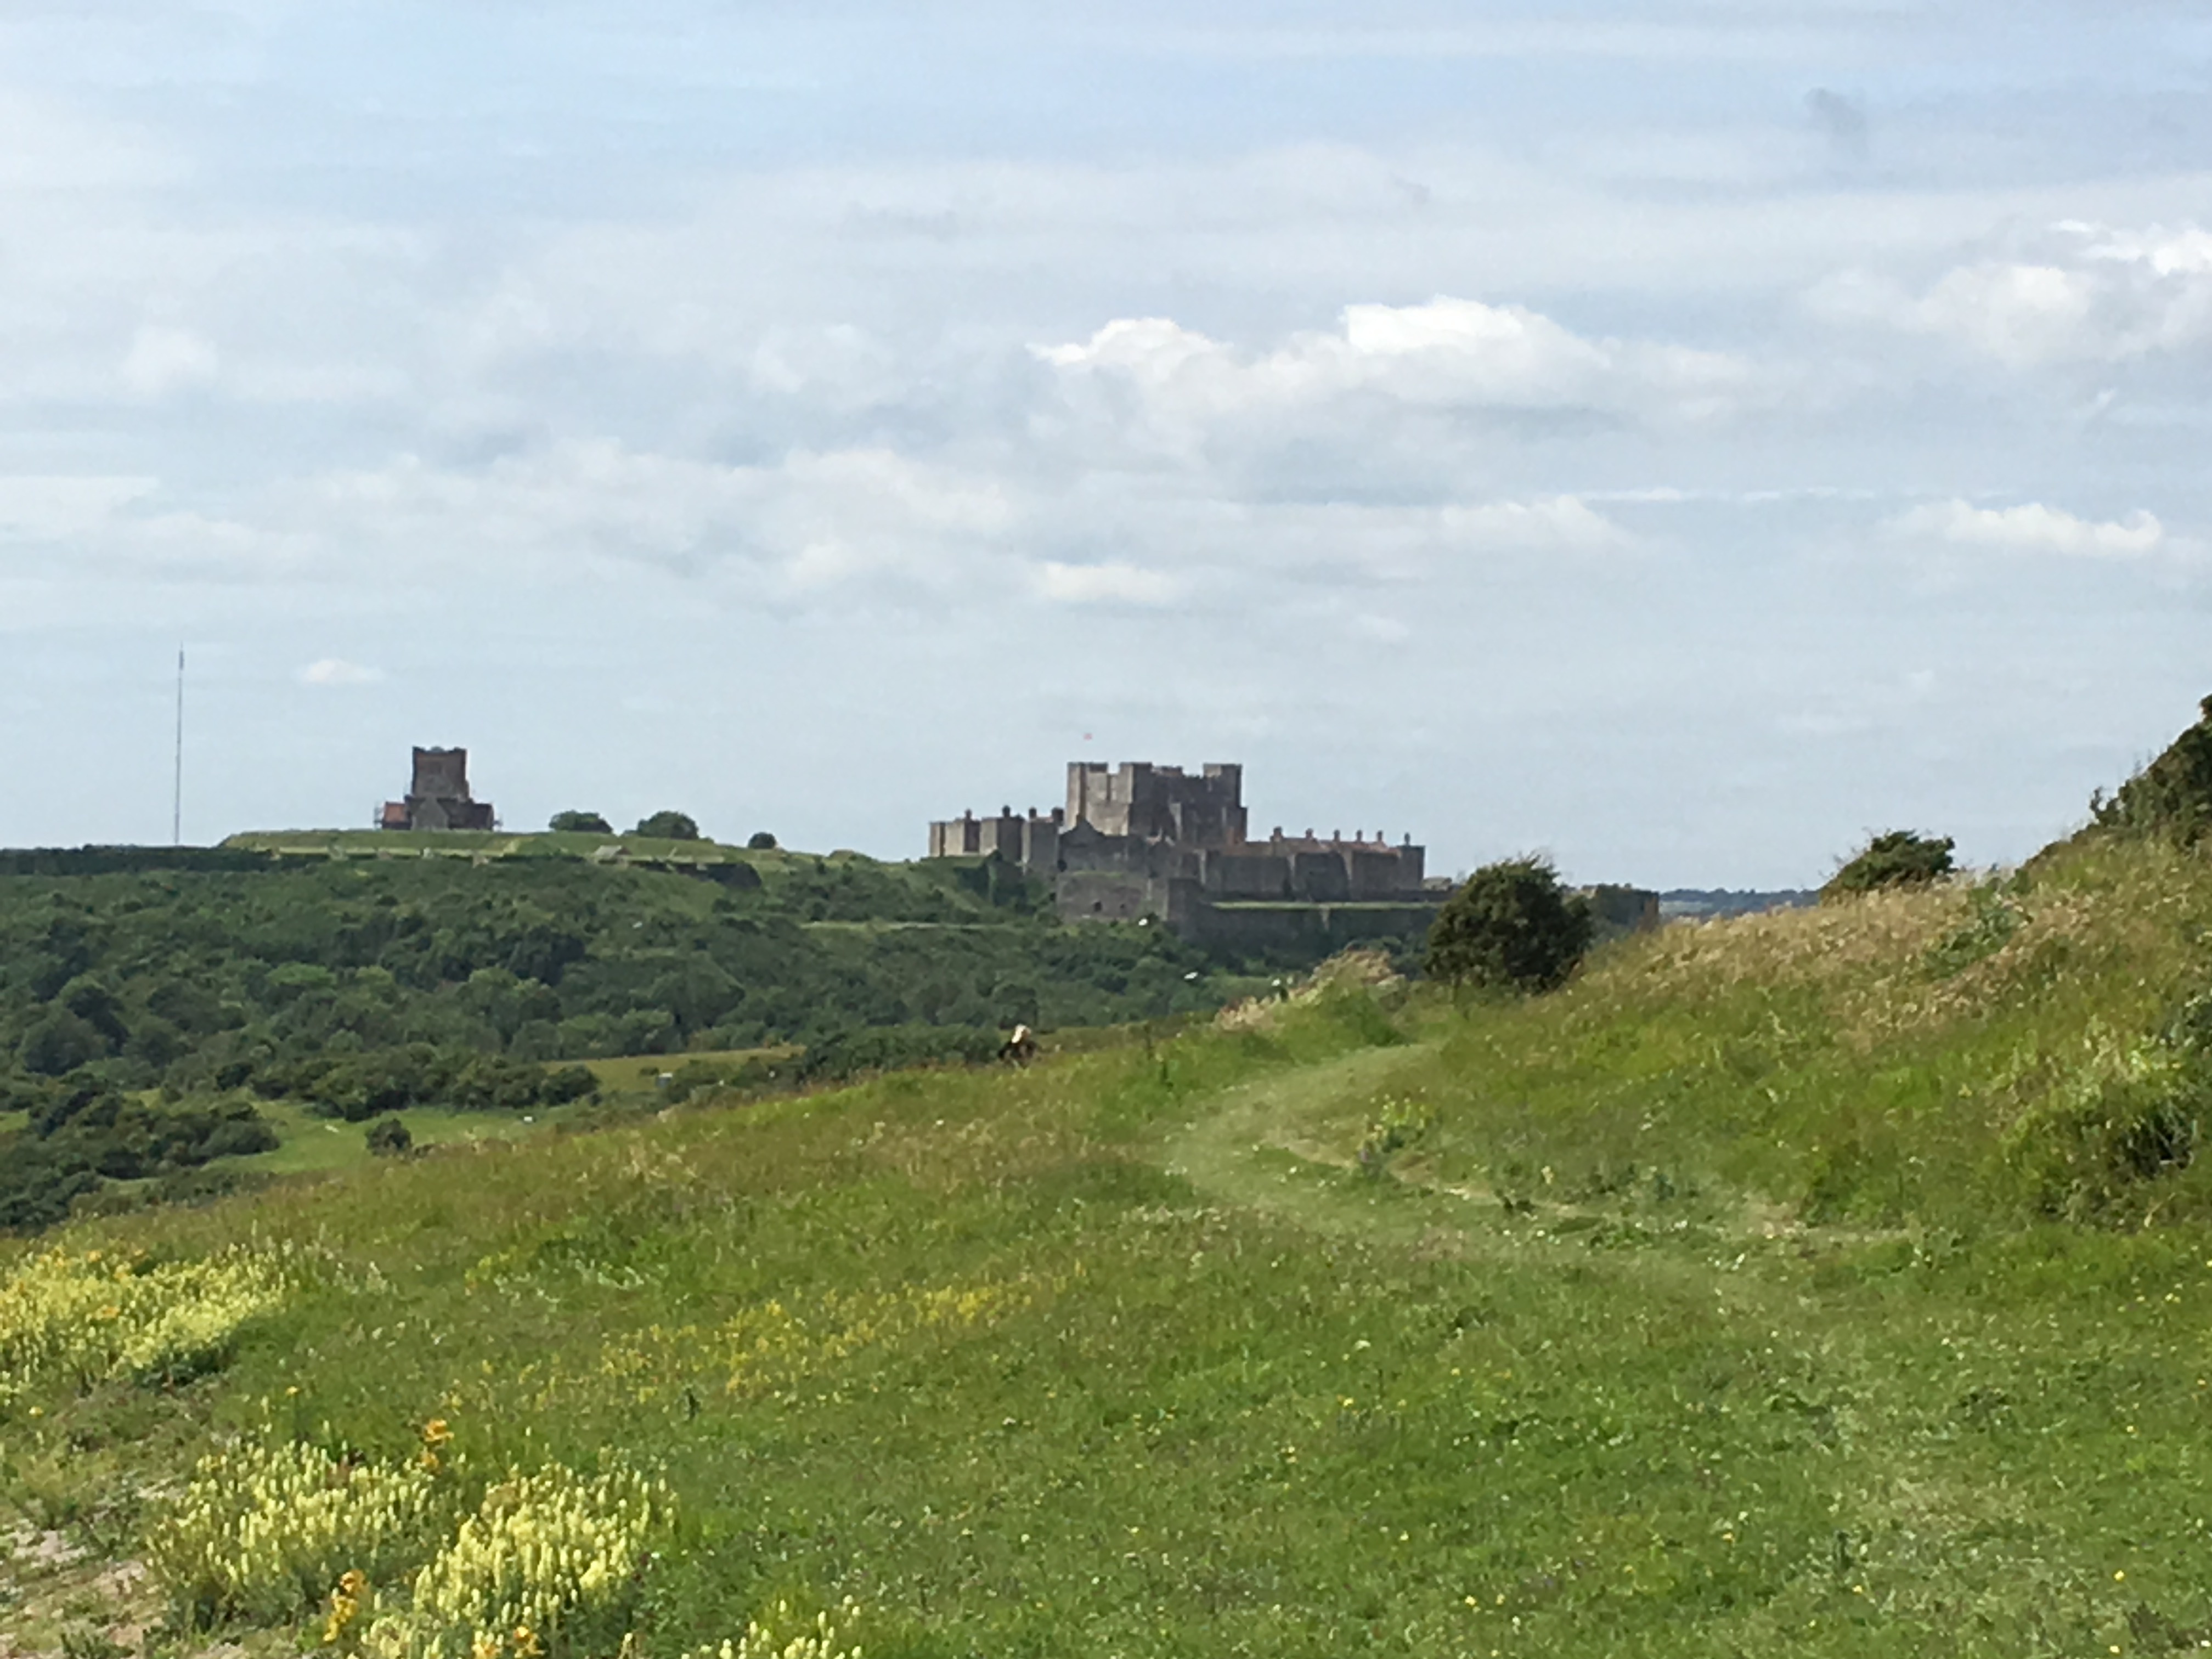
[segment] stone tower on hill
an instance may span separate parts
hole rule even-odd
[[[493,805],[472,799],[467,777],[467,750],[464,748],[416,748],[413,750],[412,786],[404,800],[383,805],[378,827],[389,830],[489,830],[497,827]]]

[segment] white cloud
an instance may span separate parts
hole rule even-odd
[[[119,371],[125,389],[132,397],[151,400],[216,380],[220,365],[216,349],[203,337],[187,330],[149,325],[139,329]]]
[[[2139,509],[2114,522],[2090,520],[2040,502],[2030,502],[2007,508],[1978,508],[1964,501],[1955,500],[1918,506],[1889,521],[1889,530],[1901,536],[1929,538],[1957,544],[2095,558],[2134,559],[2159,550],[2167,539],[2162,524],[2154,514]]]
[[[1404,642],[1412,636],[1413,630],[1408,625],[1397,618],[1375,614],[1363,614],[1352,619],[1351,629],[1356,635],[1383,645],[1394,645]]]
[[[1117,605],[1154,607],[1172,605],[1185,591],[1187,583],[1172,574],[1118,562],[1084,565],[1047,561],[1036,568],[1034,577],[1035,589],[1041,598],[1055,603],[1073,605]]]
[[[13,87],[0,88],[0,191],[113,190],[176,182],[186,171],[173,149],[149,136],[94,117],[57,99]]]
[[[0,539],[43,541],[80,534],[107,525],[125,507],[153,493],[158,481],[143,477],[74,476],[20,476],[0,478]]]
[[[1595,511],[1576,496],[1565,495],[1546,499],[1447,507],[1438,514],[1441,530],[1449,541],[1478,546],[1498,546],[1564,550],[1591,550],[1626,545],[1632,538],[1618,524]]]
[[[1716,414],[1752,389],[1750,365],[1724,354],[1584,337],[1527,307],[1442,296],[1406,307],[1364,302],[1345,306],[1339,332],[1299,332],[1268,352],[1244,354],[1166,318],[1118,319],[1107,323],[1082,343],[1033,347],[1036,356],[1075,383],[1098,376],[1125,384],[1136,392],[1148,416],[1163,428],[1188,429],[1243,416],[1281,416],[1322,410],[1356,398],[1413,408],[1514,410],[1588,407],[1651,414]]]
[[[337,658],[325,658],[307,665],[299,671],[298,678],[302,684],[313,686],[349,686],[369,684],[383,680],[382,671]]]
[[[878,448],[793,453],[774,463],[736,466],[598,440],[556,444],[475,467],[439,465],[411,455],[380,469],[328,475],[283,493],[267,507],[271,516],[300,527],[341,525],[362,572],[566,577],[598,566],[642,563],[692,577],[730,568],[763,580],[757,597],[793,597],[884,577],[935,586],[955,583],[991,554],[1017,521],[1017,507],[1002,483]]]
[[[1979,259],[1954,266],[1917,289],[1884,275],[1844,272],[1817,284],[1808,297],[1814,313],[1832,322],[1872,325],[1945,339],[2016,369],[2073,361],[2116,362],[2191,349],[2212,340],[2212,234],[2191,224],[2130,230],[2063,220],[2030,238],[2021,257]]]

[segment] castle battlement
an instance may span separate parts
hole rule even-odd
[[[929,825],[929,857],[997,856],[1051,884],[1062,918],[1130,921],[1154,916],[1193,936],[1218,932],[1221,906],[1393,906],[1422,909],[1438,902],[1425,880],[1425,849],[1407,836],[1394,845],[1380,831],[1288,836],[1279,827],[1262,842],[1249,839],[1241,765],[1212,763],[1195,773],[1154,763],[1075,762],[1067,766],[1067,804],[1048,813],[1004,807],[994,818],[967,814]]]

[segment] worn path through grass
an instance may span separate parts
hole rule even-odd
[[[1739,1607],[1710,1583],[1702,1596],[1665,1559],[1693,1543],[1662,1516],[1680,1498],[1599,1498],[1572,1532],[1581,1547],[1655,1499],[1659,1572],[1717,1651],[2162,1651],[2211,1644],[2191,1568],[2205,1559],[2204,1522],[2150,1495],[2142,1477],[2191,1466],[2207,1401],[2194,1345],[2163,1342],[2204,1315],[2207,1279],[2166,1243],[2136,1247],[2046,1234],[1970,1244],[1917,1230],[1807,1226],[1749,1195],[1705,1202],[1697,1220],[1629,1218],[1620,1203],[1504,1199],[1486,1186],[1443,1183],[1413,1161],[1380,1178],[1362,1172],[1340,1130],[1363,1103],[1419,1077],[1435,1059],[1433,1042],[1370,1050],[1231,1086],[1192,1111],[1163,1140],[1163,1165],[1213,1200],[1331,1237],[1356,1238],[1408,1260],[1454,1259],[1488,1287],[1497,1322],[1521,1327],[1506,1352],[1546,1400],[1540,1419],[1609,1418],[1626,1463],[1712,1486],[1731,1463],[1747,1504],[1722,1537],[1729,1548],[1786,1530],[1806,1553]],[[1572,1456],[1558,1462],[1561,1510],[1583,1509],[1606,1478]],[[1635,1379],[1638,1358],[1673,1327],[1676,1375]],[[1665,1650],[1666,1638],[1616,1631],[1633,1650]]]
[[[53,1386],[0,1410],[0,1489],[34,1527],[128,1543],[160,1507],[115,1499],[174,1480],[208,1443],[267,1437],[403,1458],[435,1418],[477,1472],[615,1456],[671,1480],[683,1520],[634,1612],[644,1659],[696,1652],[784,1593],[883,1609],[876,1659],[1508,1655],[2004,1656],[2170,1652],[2212,1638],[2212,1230],[2169,1207],[2156,1229],[2051,1222],[2007,1188],[2007,1126],[2049,1091],[2104,1076],[2106,1050],[2199,987],[2212,896],[2158,865],[2115,900],[2053,888],[1998,950],[1961,975],[1928,958],[1966,902],[1956,894],[1632,942],[1556,997],[1449,1010],[1395,986],[1335,988],[1176,1033],[1152,1028],[1024,1069],[909,1071],[803,1097],[639,1115],[600,1132],[438,1151],[183,1211],[80,1224],[69,1243],[194,1261],[252,1238],[301,1264],[284,1309],[243,1327],[219,1369],[172,1386]],[[257,1659],[314,1644],[310,1606],[283,1622],[224,1626]],[[1411,1126],[1378,1176],[1358,1156],[1380,1121]],[[2136,1214],[2212,1162],[2128,1195]]]

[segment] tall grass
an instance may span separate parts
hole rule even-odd
[[[1552,1654],[2079,1655],[2212,1637],[2212,1546],[2203,1507],[2212,1250],[2193,1164],[2141,1178],[2118,1206],[2070,1222],[2039,1206],[2017,1132],[2112,1048],[2153,1040],[2169,1008],[2206,980],[2212,866],[2168,849],[2087,845],[2033,878],[1668,932],[1608,947],[1556,996],[1460,1006],[1359,986],[1018,1071],[915,1073],[737,1110],[707,1109],[521,1146],[484,1146],[249,1194],[205,1210],[116,1218],[75,1229],[64,1247],[210,1258],[246,1231],[312,1248],[329,1267],[236,1331],[228,1369],[164,1393],[121,1377],[55,1383],[0,1408],[6,1491],[51,1507],[68,1494],[104,1536],[103,1494],[184,1477],[212,1442],[319,1445],[382,1468],[419,1454],[425,1420],[444,1419],[473,1470],[665,1470],[677,1519],[626,1581],[623,1618],[639,1659],[714,1650],[781,1603],[794,1634],[848,1599],[870,1609],[869,1655]],[[319,1639],[319,1609],[287,1628],[228,1632],[268,1650]]]

